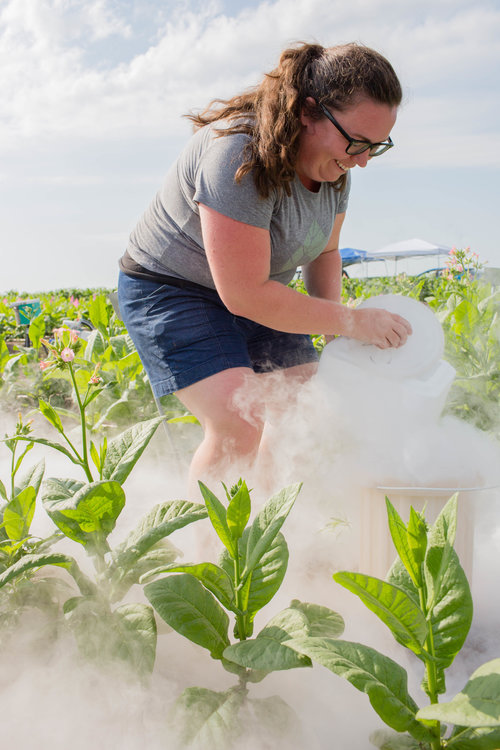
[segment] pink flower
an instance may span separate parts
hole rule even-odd
[[[102,379],[99,377],[95,375],[94,375],[89,379],[89,383],[93,385],[96,385],[100,383]]]
[[[53,330],[54,337],[57,339],[58,338],[62,337],[66,329],[62,327],[61,327]]]
[[[75,354],[73,350],[69,347],[65,347],[60,353],[61,359],[65,362],[70,362],[74,360]]]
[[[47,360],[39,362],[39,366],[42,371],[50,367],[52,363],[51,361]]]
[[[78,332],[75,330],[71,330],[70,333],[70,342],[75,344],[78,339]]]

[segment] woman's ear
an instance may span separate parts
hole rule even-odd
[[[305,100],[304,105],[301,111],[301,124],[306,127],[310,126],[316,122],[316,118],[312,114],[317,106],[314,98],[309,96]]]

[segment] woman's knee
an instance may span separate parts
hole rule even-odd
[[[225,454],[251,455],[257,452],[261,439],[264,425],[262,421],[254,419],[250,421],[240,414],[236,412],[230,412],[225,414],[223,419],[215,420],[208,420],[205,425],[205,435],[207,439],[211,439],[219,443],[222,449]]]

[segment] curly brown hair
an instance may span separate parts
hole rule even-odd
[[[235,121],[217,133],[221,136],[237,133],[247,133],[250,139],[244,154],[244,161],[236,172],[236,181],[252,171],[260,196],[267,197],[273,188],[283,189],[290,196],[290,184],[295,176],[295,167],[300,140],[302,111],[305,106],[309,115],[318,119],[324,117],[318,105],[322,104],[341,111],[366,97],[391,107],[400,105],[402,98],[401,85],[391,64],[378,52],[361,44],[351,43],[326,48],[318,44],[302,43],[282,51],[277,68],[264,75],[261,84],[228,100],[215,99],[200,114],[187,114],[196,129],[221,120]],[[332,186],[341,190],[347,178],[343,174]],[[307,97],[313,97],[317,105],[308,106]]]

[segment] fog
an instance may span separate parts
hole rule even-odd
[[[403,409],[392,385],[384,391],[373,373],[360,380],[339,377],[339,370],[325,365],[316,378],[302,388],[294,408],[282,414],[272,429],[274,469],[265,481],[256,474],[249,478],[255,512],[271,492],[298,480],[304,484],[283,530],[291,552],[287,576],[276,598],[256,617],[256,632],[293,598],[325,605],[340,613],[346,621],[345,638],[370,645],[395,659],[408,670],[411,695],[421,705],[428,703],[419,686],[422,675],[421,663],[395,642],[383,624],[355,598],[332,580],[332,573],[340,569],[374,573],[361,562],[375,566],[393,554],[385,527],[385,495],[398,504],[405,521],[410,503],[435,514],[455,489],[459,489],[459,555],[465,557],[475,606],[474,622],[464,649],[447,673],[448,695],[460,691],[473,669],[499,654],[498,636],[500,619],[496,580],[499,571],[500,511],[498,444],[485,434],[452,417],[440,417],[441,403],[428,410]],[[223,691],[237,681],[206,653],[160,623],[156,666],[150,683],[141,686],[126,677],[83,663],[70,636],[52,642],[44,637],[42,620],[30,612],[3,655],[0,688],[3,745],[47,750],[119,747],[123,750],[162,750],[175,747],[174,739],[166,733],[164,719],[174,700],[186,686],[200,686]],[[250,686],[251,698],[279,695],[296,711],[301,729],[283,740],[282,747],[334,748],[338,750],[368,750],[370,732],[382,727],[366,696],[324,668],[317,667],[270,674],[263,682]],[[186,492],[187,457],[173,456],[165,433],[161,428],[125,484],[127,502],[109,542],[114,546],[156,502],[188,498]],[[170,538],[186,562],[215,561],[220,545],[206,520],[174,533]],[[27,455],[26,464],[32,464],[44,454],[47,464],[45,476],[78,476],[77,471],[64,457],[37,446]],[[251,729],[234,748],[278,748],[281,743]],[[51,522],[39,506],[32,531],[43,536],[52,530]],[[1,448],[0,476],[6,484],[10,471],[8,450]],[[60,548],[79,558],[84,556],[77,543],[65,542]],[[175,443],[175,429],[192,430],[192,443],[200,438],[196,426],[169,426]],[[4,413],[0,426],[2,434],[10,431],[16,419]],[[135,586],[131,596],[143,602],[142,590]],[[214,483],[210,488],[222,499],[224,490]],[[366,530],[366,514],[370,512],[371,529]]]

